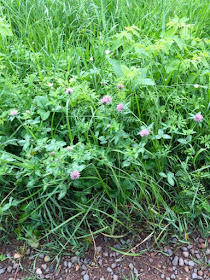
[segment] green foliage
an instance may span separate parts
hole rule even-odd
[[[111,236],[125,231],[136,232],[144,224],[160,237],[165,229],[183,237],[197,226],[206,235],[209,224],[209,151],[210,143],[209,132],[209,76],[208,1],[203,1],[201,5],[195,0],[189,6],[189,1],[168,1],[167,6],[161,1],[102,1],[50,0],[8,1],[0,0],[1,5],[0,32],[0,172],[0,231],[16,234],[19,239],[27,240],[31,247],[37,248],[43,239],[59,253],[68,246],[80,253],[88,247],[94,234],[105,233]],[[101,100],[106,94],[112,97],[112,104],[101,104]],[[81,176],[76,180],[71,180],[71,172],[76,170]],[[195,114],[203,114],[203,121],[194,122]],[[149,136],[141,137],[140,130],[149,130]],[[116,111],[116,105],[124,104],[121,112]],[[69,93],[65,92],[68,87],[74,90]],[[124,88],[118,89],[117,84],[123,84]],[[13,110],[19,111],[12,115]]]

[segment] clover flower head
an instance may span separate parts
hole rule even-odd
[[[124,85],[122,84],[118,84],[117,86],[118,90],[120,90],[124,88]]]
[[[144,129],[140,131],[140,135],[141,137],[145,137],[149,135],[150,134],[149,130],[145,129]]]
[[[110,104],[112,103],[112,97],[108,95],[106,95],[101,99],[101,103],[103,104],[107,104],[105,105]]]
[[[10,113],[11,116],[14,116],[18,114],[18,111],[16,110],[12,110]]]
[[[75,91],[71,88],[67,88],[65,92],[65,93],[69,93],[67,94],[72,93]]]
[[[70,175],[72,180],[76,180],[77,179],[82,175],[79,174],[81,173],[75,170],[73,171],[72,171]]]
[[[194,121],[196,122],[200,122],[203,118],[204,117],[200,114],[196,114],[194,117]]]
[[[117,105],[116,108],[118,112],[121,112],[123,109],[124,105],[121,103]]]

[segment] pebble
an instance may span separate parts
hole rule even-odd
[[[172,262],[173,266],[177,266],[179,258],[177,257],[179,256],[175,256]]]
[[[5,272],[5,268],[1,268],[3,269],[0,269],[0,274],[3,274]]]
[[[193,261],[189,261],[188,265],[189,263],[189,266],[194,267],[194,265],[195,265]]]
[[[102,259],[99,259],[98,262],[99,265],[102,266]]]
[[[196,258],[198,259],[202,259],[201,258],[200,254],[196,254]]]
[[[67,275],[66,280],[71,280],[71,278],[72,277],[68,276]]]
[[[7,272],[10,273],[11,273],[12,269],[13,269],[12,266],[8,266],[7,268]]]
[[[64,263],[64,267],[68,267],[68,262],[66,261],[64,261],[63,265]]]
[[[84,280],[89,280],[89,275],[87,274],[86,273],[83,277]]]
[[[42,264],[41,266],[45,271],[47,269],[47,265],[46,264]]]
[[[181,258],[179,258],[179,266],[184,266],[184,260]]]
[[[44,259],[44,254],[42,253],[37,256],[41,259]]]
[[[170,277],[166,277],[166,280],[170,280]]]
[[[115,264],[114,262],[111,266],[112,269],[116,268],[117,266],[116,262]]]
[[[189,252],[185,251],[182,252],[183,257],[188,258],[189,256]]]
[[[175,274],[173,274],[169,277],[172,279],[175,279],[176,278]]]
[[[42,270],[39,268],[36,269],[36,274],[41,275],[42,274]]]
[[[108,257],[108,252],[103,252],[103,256],[106,257]]]
[[[134,269],[134,265],[131,263],[130,262],[129,267],[132,271]]]
[[[26,255],[30,255],[31,251],[29,247],[26,252]]]
[[[81,268],[83,269],[81,270],[87,270],[87,267],[83,264]]]
[[[102,249],[102,247],[101,246],[97,246],[96,249],[97,252],[100,253]]]
[[[185,266],[184,269],[188,274],[189,271],[189,267],[187,266]]]
[[[76,256],[72,257],[71,258],[71,262],[74,263],[78,262],[78,257]]]
[[[138,270],[134,267],[133,271],[135,275],[138,275]]]
[[[170,257],[171,256],[173,255],[173,251],[170,249],[167,250],[167,251]]]
[[[197,273],[194,272],[192,275],[192,279],[197,279],[198,276]]]
[[[184,251],[188,251],[188,248],[186,247],[182,247],[181,250]]]
[[[112,273],[113,272],[112,268],[108,267],[107,270],[107,272]]]
[[[161,279],[164,279],[165,277],[165,275],[163,274],[161,274]]]
[[[113,280],[118,280],[118,277],[115,273],[113,276]]]
[[[70,262],[68,262],[68,268],[71,268],[72,267],[72,263]]]
[[[152,263],[153,261],[152,257],[151,259],[150,257],[149,262]]]
[[[203,276],[203,272],[200,270],[199,269],[198,274],[199,276]]]

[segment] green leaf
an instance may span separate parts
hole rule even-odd
[[[49,102],[48,98],[45,96],[37,96],[35,99],[35,101],[38,107],[39,107],[44,110],[47,110],[47,105],[48,107]]]
[[[119,77],[123,76],[123,72],[122,71],[120,62],[114,59],[109,58],[108,60],[111,65],[116,76]]]
[[[170,172],[169,171],[167,175],[168,183],[172,186],[176,185],[175,184],[174,180],[173,177],[174,179],[174,174]]]
[[[48,118],[50,115],[50,111],[46,111],[42,109],[40,109],[37,111],[40,116],[42,120],[44,120],[48,119]]]

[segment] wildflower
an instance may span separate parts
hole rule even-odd
[[[68,146],[65,148],[69,151],[72,151],[73,149],[73,147],[72,146]]]
[[[117,86],[118,90],[120,90],[124,88],[124,85],[122,84],[118,84]]]
[[[200,122],[203,118],[204,117],[200,114],[196,114],[194,117],[194,121],[196,122]]]
[[[111,51],[107,49],[106,51],[105,49],[105,53],[107,56],[110,52]]]
[[[89,57],[91,58],[88,60],[93,61],[94,60],[93,57]]]
[[[10,113],[11,116],[14,116],[18,114],[18,111],[16,110],[12,110]]]
[[[74,180],[78,179],[81,175],[80,176],[80,172],[79,172],[75,170],[76,171],[72,171],[71,174],[71,179]]]
[[[50,156],[55,156],[55,152],[53,150],[50,154]]]
[[[106,83],[103,81],[101,81],[100,84],[103,85]]]
[[[73,93],[75,91],[71,88],[67,88],[65,92],[66,93]]]
[[[194,84],[194,88],[199,88],[201,86],[198,84]]]
[[[29,115],[30,114],[30,110],[26,110],[25,113]]]
[[[48,86],[52,88],[53,87],[53,83],[49,83]]]
[[[148,130],[146,129],[144,129],[140,131],[140,136],[143,137],[148,136],[150,134]]]
[[[101,103],[103,104],[107,104],[105,105],[112,103],[112,97],[108,95],[106,95],[101,99]]]
[[[121,103],[117,105],[116,108],[118,112],[121,112],[123,109],[124,105]]]

